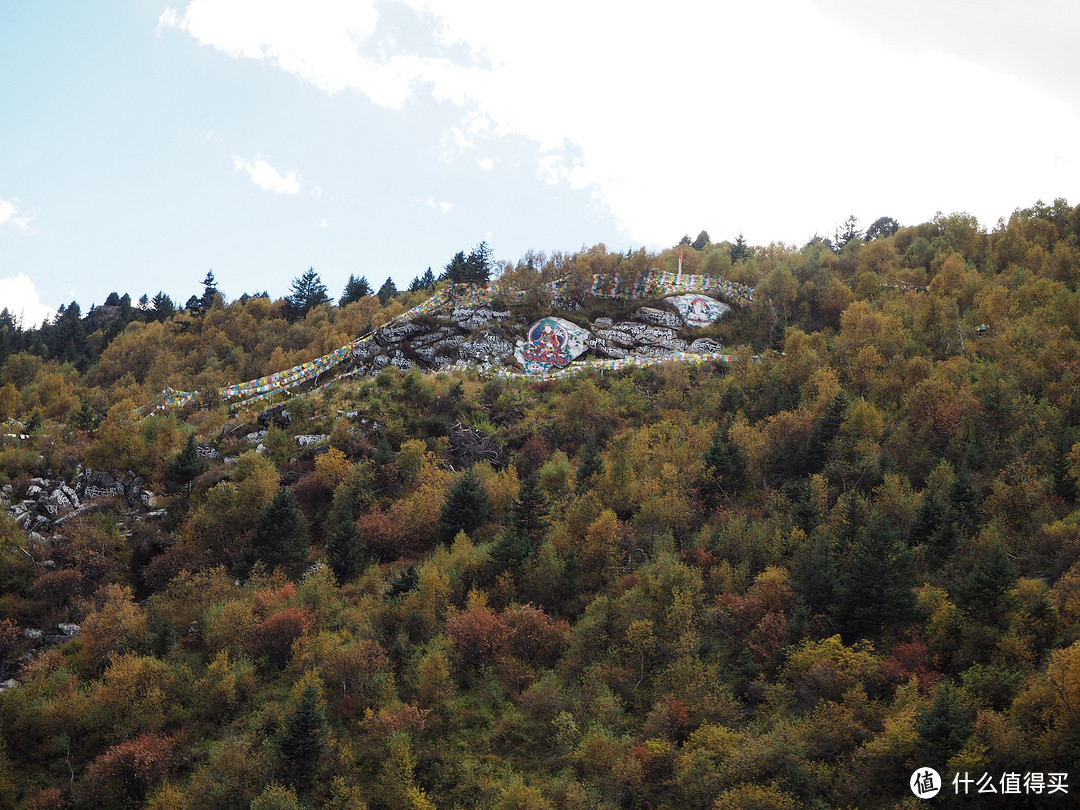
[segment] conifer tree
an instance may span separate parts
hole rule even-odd
[[[511,505],[509,511],[510,521],[517,531],[534,546],[540,541],[547,524],[547,500],[539,484],[539,476],[535,472],[525,477],[521,484],[518,497]]]
[[[339,584],[343,584],[352,580],[359,574],[363,566],[363,550],[357,539],[356,526],[351,520],[343,519],[334,527],[326,544],[327,561]]]
[[[465,255],[463,251],[458,251],[444,268],[444,272],[442,278],[448,280],[452,283],[466,283],[468,280],[468,267]]]
[[[957,605],[974,615],[982,617],[995,609],[1000,598],[1016,579],[1016,570],[1003,543],[996,540],[987,551],[978,555],[970,573],[962,579],[955,589],[955,600]]]
[[[381,305],[384,306],[396,295],[398,291],[392,278],[388,277],[378,291],[377,296]]]
[[[373,293],[372,289],[366,278],[362,276],[358,278],[355,274],[351,274],[344,288],[343,293],[338,302],[338,307],[344,307],[351,303],[359,301]]]
[[[291,781],[302,788],[308,786],[314,781],[319,758],[326,745],[327,721],[324,704],[314,673],[309,673],[304,679],[302,687],[295,696],[292,708],[286,713],[276,740],[278,749],[286,763],[286,767]]]
[[[913,589],[915,582],[915,563],[911,553],[884,518],[879,517],[862,530],[850,550],[836,587],[835,619],[846,640],[851,641],[878,633],[887,628],[911,620],[916,604]]]
[[[490,514],[490,506],[488,496],[482,488],[474,470],[470,468],[452,487],[440,514],[437,533],[439,541],[450,544],[460,531],[471,532],[486,522]]]
[[[330,301],[326,287],[312,267],[301,276],[293,280],[291,294],[286,298],[285,313],[290,322],[301,320],[314,308]]]
[[[193,480],[208,469],[208,462],[199,456],[194,436],[190,435],[184,448],[173,461],[168,464],[163,472],[166,485],[175,491],[181,491],[186,495],[190,495]]]
[[[604,466],[595,437],[590,436],[584,447],[582,454],[582,459],[576,475],[576,479],[579,484],[583,484],[587,482],[590,477],[594,475],[602,475]]]
[[[217,283],[214,279],[214,270],[206,270],[206,278],[202,280],[203,289],[203,293],[199,300],[199,312],[203,313],[210,312],[210,308],[214,306],[214,296],[220,292],[217,287]]]
[[[249,543],[242,553],[236,567],[237,576],[246,577],[256,562],[262,562],[270,571],[279,566],[288,575],[295,578],[301,573],[308,551],[309,534],[297,500],[291,489],[284,487],[278,490],[270,504],[259,512]]]
[[[175,315],[176,309],[175,305],[170,297],[161,290],[149,301],[152,305],[151,315],[153,319],[162,322],[166,321]]]
[[[813,473],[821,472],[828,458],[828,452],[833,441],[837,436],[842,426],[846,415],[848,404],[844,394],[841,390],[827,407],[821,419],[816,422],[812,430],[805,452],[805,460],[803,467],[806,472]]]
[[[972,718],[968,709],[963,705],[957,692],[951,684],[946,681],[938,687],[932,706],[921,713],[918,719],[918,731],[919,739],[926,753],[928,761],[945,762],[960,750],[973,732]]]

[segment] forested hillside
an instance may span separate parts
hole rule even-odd
[[[407,293],[351,282],[335,305],[312,273],[298,279],[289,298],[224,298],[212,276],[182,310],[161,295],[133,306],[127,294],[84,315],[75,303],[39,331],[0,318],[0,469],[0,661],[0,807],[296,808],[878,808],[920,805],[907,784],[916,767],[933,767],[944,777],[943,806],[979,806],[953,790],[952,775],[1069,774],[1068,793],[1019,789],[1029,806],[1068,807],[1080,784],[1080,213],[1061,200],[1020,210],[990,230],[963,213],[904,228],[886,218],[801,246],[712,243],[705,232],[657,255],[609,253],[603,246],[547,257],[530,254],[495,275],[529,294],[515,305],[523,318],[547,314],[542,285],[556,278],[665,269],[718,274],[755,288],[754,301],[699,332],[743,360],[525,381],[388,369],[245,412],[207,401],[180,410],[135,413],[167,388],[208,391],[322,356],[414,306],[452,279],[418,278]],[[611,317],[626,302],[589,300],[572,318]]]

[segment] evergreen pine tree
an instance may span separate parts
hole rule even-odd
[[[436,280],[431,267],[429,266],[421,278],[422,289],[430,289],[435,286]]]
[[[766,349],[781,351],[783,346],[786,334],[787,322],[786,318],[781,315],[774,319],[770,327],[770,331],[766,346]]]
[[[355,524],[350,520],[345,519],[338,522],[331,532],[326,545],[327,562],[340,585],[353,580],[359,574],[363,567],[363,549],[358,541]]]
[[[976,522],[979,499],[979,493],[972,481],[967,467],[963,466],[954,476],[948,495],[948,501],[952,519],[956,525],[956,533],[958,537],[969,537],[974,533]]]
[[[366,278],[362,276],[358,278],[353,274],[351,274],[344,288],[343,293],[338,302],[338,307],[343,307],[360,300],[372,294],[372,289]]]
[[[604,466],[595,437],[590,436],[584,447],[582,454],[582,459],[576,475],[576,479],[579,484],[585,484],[590,477],[594,475],[602,475]]]
[[[741,447],[730,439],[727,428],[721,428],[716,431],[709,447],[702,457],[705,468],[705,477],[701,487],[706,497],[713,497],[720,493],[734,494],[743,488],[746,482],[747,461]]]
[[[308,530],[301,513],[299,503],[290,488],[281,487],[271,502],[259,513],[248,545],[242,553],[235,569],[238,576],[246,577],[256,562],[261,562],[270,570],[279,567],[292,578],[300,576],[307,557],[309,537]]]
[[[189,496],[194,479],[207,470],[209,466],[208,462],[199,456],[194,436],[190,435],[184,448],[173,461],[168,464],[164,471],[164,479],[167,486],[174,491],[180,491]]]
[[[485,241],[481,241],[470,253],[465,261],[466,269],[466,276],[464,280],[470,283],[483,284],[489,280],[491,269],[491,252]]]
[[[377,296],[381,305],[386,306],[390,299],[394,297],[398,291],[395,284],[392,279],[388,277],[378,291]]]
[[[821,419],[816,422],[812,430],[805,452],[805,461],[802,468],[807,472],[812,473],[821,472],[828,458],[828,453],[832,443],[839,433],[846,415],[848,404],[843,391],[837,393],[836,397],[831,401]]]
[[[295,699],[293,707],[284,717],[276,740],[278,749],[286,763],[286,769],[293,784],[302,787],[310,786],[315,778],[319,759],[325,747],[325,738],[327,730],[327,720],[322,698],[314,674],[309,674]]]
[[[454,284],[467,282],[469,270],[464,252],[459,250],[445,267],[442,278],[448,280]]]
[[[540,486],[538,474],[534,472],[527,476],[521,484],[518,498],[512,503],[509,511],[511,519],[522,533],[533,543],[538,543],[541,539],[547,524],[547,500],[543,491]]]
[[[161,290],[152,298],[150,303],[152,304],[151,317],[159,322],[163,322],[171,318],[175,315],[176,309],[172,299]]]
[[[474,470],[470,468],[452,487],[440,514],[437,533],[438,541],[450,544],[460,531],[470,533],[487,521],[490,514],[490,506],[487,494],[482,488]]]
[[[951,684],[946,681],[938,687],[932,706],[920,714],[918,720],[918,735],[928,762],[939,762],[944,763],[961,749],[973,731],[971,712],[962,703],[958,694]]]
[[[201,283],[204,288],[204,290],[199,300],[198,306],[199,312],[204,314],[209,311],[213,304],[215,295],[219,293],[212,270],[211,269]]]
[[[828,536],[821,532],[816,532],[795,552],[791,572],[792,586],[812,613],[825,613],[833,601],[836,570],[833,560]]]
[[[414,564],[409,564],[406,569],[398,573],[391,581],[389,585],[389,597],[393,598],[409,592],[416,588],[419,582],[419,572],[417,568]]]
[[[1017,575],[1016,570],[1003,543],[996,540],[985,553],[979,554],[969,574],[961,580],[955,589],[955,600],[957,605],[976,616],[984,616],[994,611],[1000,598],[1016,579]]]
[[[330,301],[326,287],[312,267],[301,276],[293,280],[291,294],[286,298],[285,313],[290,322],[301,320],[314,308]]]
[[[915,563],[911,553],[884,518],[878,517],[862,530],[850,550],[836,586],[835,620],[846,641],[851,641],[876,634],[888,627],[911,620],[916,604],[913,588],[915,583]]]

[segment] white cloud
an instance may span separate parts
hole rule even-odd
[[[311,193],[312,196],[320,197],[324,193],[320,186],[316,186],[312,188]]]
[[[438,209],[443,213],[447,213],[454,207],[453,203],[445,201],[437,201],[433,196],[428,196],[421,201],[425,206]]]
[[[478,160],[478,165],[482,170],[487,171],[493,171],[495,164],[495,160],[490,157],[486,157]]]
[[[38,233],[37,229],[30,227],[34,218],[34,214],[20,210],[17,204],[19,199],[5,200],[0,197],[0,226],[7,224],[11,225],[24,234],[33,235]]]
[[[250,161],[233,155],[234,171],[243,171],[247,173],[252,182],[265,190],[291,194],[297,194],[300,189],[300,178],[295,170],[291,170],[282,176],[275,167],[261,159]]]
[[[729,238],[742,229],[750,241],[803,241],[853,212],[867,221],[886,214],[907,222],[927,220],[937,210],[966,210],[988,223],[1037,198],[1052,199],[1080,186],[1080,117],[1067,103],[1007,72],[1008,65],[969,61],[944,47],[906,51],[848,29],[807,0],[780,0],[765,4],[674,1],[650,11],[616,14],[601,0],[556,0],[524,7],[476,0],[403,0],[436,35],[442,51],[472,54],[468,60],[403,50],[380,27],[378,0],[317,0],[303,4],[249,0],[192,0],[182,13],[167,10],[159,23],[240,58],[261,59],[331,92],[355,88],[383,107],[399,108],[418,91],[461,107],[461,121],[445,133],[443,157],[453,159],[503,135],[523,135],[538,144],[537,174],[545,182],[590,189],[635,241],[668,245],[685,232],[705,227],[717,238]]]
[[[326,229],[328,226],[328,222],[326,218],[321,218],[317,223],[321,229]]]
[[[56,310],[42,303],[37,289],[29,277],[23,274],[7,278],[0,278],[0,309],[6,308],[26,328],[39,326],[43,321],[55,315]],[[3,217],[3,206],[0,200],[0,217]]]

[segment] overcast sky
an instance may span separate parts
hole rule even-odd
[[[816,233],[827,235],[852,212],[866,224],[885,214],[912,225],[942,212],[969,211],[985,226],[1038,199],[1080,201],[1080,9],[1073,0],[906,0],[621,3],[559,0],[528,4],[434,0],[201,0],[82,2],[0,2],[0,303],[32,323],[74,299],[85,309],[116,291],[137,297],[163,290],[182,305],[211,268],[227,298],[265,290],[274,298],[288,293],[291,280],[313,265],[336,297],[351,273],[363,274],[377,287],[390,275],[399,286],[485,239],[500,260],[603,242],[612,250],[666,247],[705,228],[716,242],[743,233],[751,244],[804,243]]]

